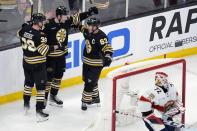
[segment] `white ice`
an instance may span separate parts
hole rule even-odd
[[[36,122],[35,113],[35,97],[32,97],[30,114],[26,116],[24,115],[23,106],[23,100],[3,105],[0,106],[0,131],[13,131],[17,130],[22,131],[83,131],[93,120],[97,119],[98,114],[101,112],[101,108],[91,108],[84,112],[80,110],[81,102],[81,96],[83,85],[77,85],[71,88],[62,89],[59,93],[59,97],[64,100],[64,107],[60,108],[48,106],[47,111],[49,112],[50,116],[49,120],[45,122],[39,123]],[[187,78],[186,101],[186,125],[190,125],[197,121],[197,101],[196,103],[197,97],[197,55],[185,58],[187,61]],[[138,122],[132,125],[132,130],[145,131],[144,125],[140,120]],[[101,79],[99,82],[101,95],[101,99],[103,97],[103,93],[105,90],[105,79]],[[197,129],[194,129],[190,131],[197,131]]]

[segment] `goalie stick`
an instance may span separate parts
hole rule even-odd
[[[184,127],[189,128],[193,127],[193,123],[192,125],[187,125],[180,122],[168,121],[164,120],[163,123],[166,125],[179,128],[186,128]],[[130,116],[135,117],[139,119],[144,119],[144,117],[132,114],[124,112],[116,111],[115,112],[115,113],[127,116]]]
[[[89,0],[90,4],[92,4],[98,8],[100,9],[104,9],[108,8],[110,3],[109,0],[108,0],[104,3],[99,3],[94,1],[96,0]]]

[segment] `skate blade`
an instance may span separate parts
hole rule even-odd
[[[63,105],[64,104],[60,105],[53,102],[49,102],[49,105],[52,106],[61,107],[62,109]]]
[[[45,122],[45,121],[49,120],[49,117],[44,118],[38,117],[37,118],[37,123]]]
[[[26,117],[29,113],[30,115],[30,109],[24,108],[24,114]]]
[[[95,104],[87,105],[88,109],[89,108],[101,107],[101,104],[99,103],[93,103]]]

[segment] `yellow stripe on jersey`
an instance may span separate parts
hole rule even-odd
[[[56,50],[50,53],[48,56],[52,57],[56,57],[61,56],[67,53],[68,51],[68,46],[65,46],[65,50],[64,51],[60,50]]]
[[[88,64],[86,65],[97,66],[103,66],[103,60],[101,59],[91,59],[86,57],[82,57],[85,59],[83,59],[83,63]]]
[[[113,52],[113,47],[112,49],[111,45],[107,44],[102,48],[102,50],[104,53],[108,51],[109,52]]]
[[[30,57],[24,56],[25,63],[26,62],[29,64],[35,64],[42,63],[46,62],[46,57],[44,56]]]
[[[56,57],[61,56],[67,53],[69,51],[67,50],[63,51],[61,50],[57,50],[55,51],[50,53],[48,56],[52,57]]]
[[[38,51],[41,55],[46,56],[46,54],[47,54],[49,50],[49,46],[43,43],[44,44],[39,45],[37,48]]]

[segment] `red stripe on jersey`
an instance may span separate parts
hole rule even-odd
[[[150,102],[152,105],[152,102],[147,98],[143,96],[142,96],[138,99],[145,102]]]
[[[143,96],[142,96],[138,99],[145,102],[148,102],[152,104],[152,108],[153,108],[162,112],[164,112],[164,107],[163,106],[155,105],[153,104],[155,103],[153,103],[147,98]]]
[[[155,105],[153,103],[152,108],[153,108],[158,110],[162,112],[164,112],[165,111],[163,106]]]

